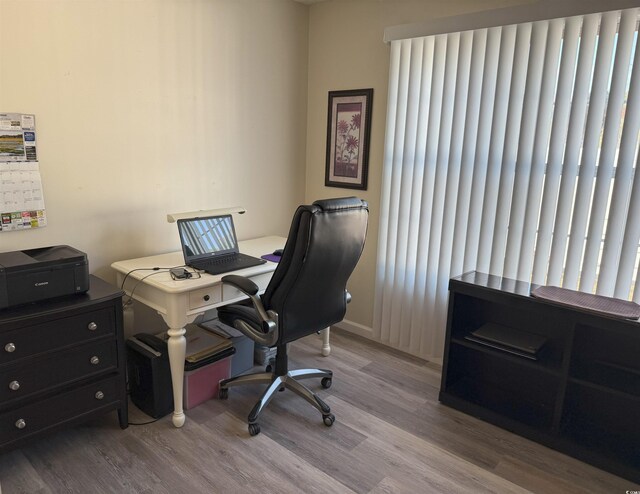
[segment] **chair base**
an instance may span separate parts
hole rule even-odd
[[[322,378],[322,386],[328,389],[331,385],[333,373],[329,370],[321,369],[302,369],[289,371],[282,375],[277,375],[273,372],[265,372],[242,375],[220,381],[219,386],[219,397],[224,400],[228,395],[228,388],[245,384],[267,384],[269,385],[251,411],[248,417],[249,431],[252,436],[257,434],[261,431],[257,422],[260,414],[278,391],[288,389],[303,398],[322,413],[324,423],[328,426],[332,425],[335,419],[328,405],[308,388],[298,381],[302,379],[315,378]]]

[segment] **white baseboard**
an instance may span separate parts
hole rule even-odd
[[[365,338],[373,339],[373,329],[367,326],[344,319],[340,322],[334,325],[336,327]]]
[[[380,343],[391,348],[395,348],[399,350],[415,356],[429,361],[442,367],[443,361],[442,357],[425,357],[425,356],[416,354],[404,348],[397,348],[387,342],[382,342],[373,338],[373,329],[367,326],[351,321],[345,319],[339,323],[338,323],[333,326],[348,332]]]
[[[338,328],[359,336],[375,341],[391,348],[395,348],[410,355],[412,355],[429,361],[435,364],[442,366],[443,361],[442,357],[427,357],[413,353],[408,349],[395,347],[387,342],[383,342],[375,339],[373,335],[373,329],[367,326],[351,321],[345,319],[339,323],[333,325]]]

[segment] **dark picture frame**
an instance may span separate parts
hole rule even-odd
[[[337,91],[329,91],[328,96],[328,113],[325,186],[367,190],[369,152],[371,129],[371,113],[373,94],[373,88]]]

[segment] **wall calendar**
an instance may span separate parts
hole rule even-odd
[[[12,231],[35,228],[46,226],[46,218],[44,200],[36,146],[35,116],[31,114],[11,113],[0,113],[0,232]]]

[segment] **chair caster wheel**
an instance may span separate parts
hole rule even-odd
[[[248,428],[250,436],[255,436],[260,433],[260,428],[259,424],[255,423],[253,423],[248,425]]]
[[[332,384],[332,378],[326,377],[324,378],[322,378],[321,383],[322,387],[326,389],[330,388]]]
[[[228,389],[226,388],[220,388],[219,391],[218,395],[219,399],[227,399],[228,397]]]
[[[335,421],[335,417],[334,415],[330,413],[330,414],[323,415],[323,421],[325,425],[329,427],[332,426]]]

